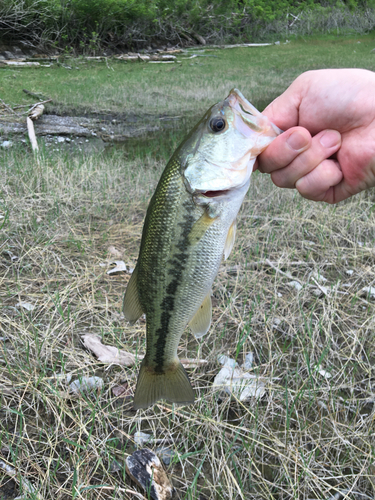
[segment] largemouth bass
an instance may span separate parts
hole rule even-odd
[[[194,393],[187,375],[177,356],[177,347],[182,334],[187,325],[198,338],[209,330],[211,319],[211,286],[217,274],[222,257],[227,258],[234,244],[236,228],[236,217],[248,188],[255,159],[281,131],[250,104],[238,90],[233,89],[225,100],[211,107],[177,149],[164,170],[148,208],[144,224],[138,261],[127,287],[124,299],[124,315],[131,322],[135,322],[142,314],[146,314],[146,330],[147,344],[146,353],[141,365],[134,398],[134,408],[145,408],[162,399],[181,404],[191,404],[194,400]]]

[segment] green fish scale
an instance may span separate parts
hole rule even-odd
[[[227,230],[223,231],[219,224],[213,223],[198,242],[192,242],[189,236],[194,225],[204,213],[204,209],[196,205],[187,191],[180,171],[181,167],[179,159],[176,154],[170,161],[161,178],[148,209],[145,221],[138,264],[138,292],[141,304],[147,319],[147,349],[146,354],[147,364],[157,372],[163,372],[168,365],[176,360],[178,343],[186,326],[203,301],[210,289],[222,257],[222,250]]]

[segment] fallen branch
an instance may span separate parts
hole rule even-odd
[[[27,124],[28,134],[32,148],[33,152],[37,154],[39,151],[39,150],[35,133],[33,122],[29,116],[27,118]]]
[[[38,99],[47,99],[46,97],[41,94],[36,93],[29,91],[25,89],[23,89],[23,92],[27,94],[28,95],[29,95]]]

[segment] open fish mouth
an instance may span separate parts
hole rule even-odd
[[[232,89],[227,97],[227,101],[236,115],[240,116],[244,123],[248,126],[255,132],[260,132],[264,130],[265,118],[243,95],[238,89]],[[268,126],[270,127],[272,131],[278,135],[283,132],[282,130],[272,123],[267,121]]]
[[[211,190],[198,193],[208,198],[213,198],[221,196],[224,196],[230,193],[231,190],[229,189],[225,190],[215,190],[217,191]]]

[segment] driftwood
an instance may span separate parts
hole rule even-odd
[[[42,103],[38,103],[30,108],[27,118],[27,125],[28,135],[31,143],[32,149],[35,154],[38,154],[39,150],[38,146],[35,132],[34,127],[33,120],[37,120],[43,113],[44,109],[44,105]],[[49,100],[44,102],[49,102]]]
[[[174,61],[176,58],[176,56],[172,54],[160,55],[151,55],[151,56],[144,54],[137,53],[135,54],[124,54],[115,57],[117,60],[132,61],[150,62],[155,61],[161,62],[164,61]]]
[[[33,62],[19,61],[3,60],[1,61],[2,65],[10,66],[25,67],[31,67],[40,66],[40,63],[38,62]]]
[[[165,472],[159,459],[156,454],[147,448],[144,448],[136,451],[126,459],[126,471],[131,478],[142,488],[146,491],[147,497],[156,500],[168,500],[172,498],[173,488]]]
[[[33,152],[37,154],[39,150],[35,133],[33,122],[29,116],[27,118],[27,124],[28,134]]]

